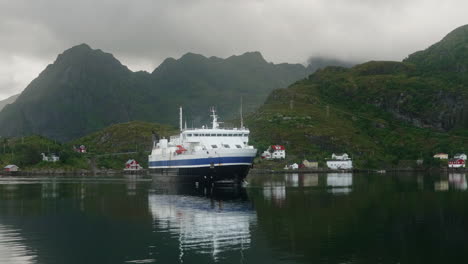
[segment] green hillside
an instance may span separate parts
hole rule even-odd
[[[467,83],[465,79],[468,73],[463,71],[450,71],[448,74],[457,76],[450,81],[446,81],[444,69],[433,66],[433,74],[427,74],[426,65],[438,65],[437,61],[424,58],[422,54],[431,54],[431,50],[438,46],[452,47],[450,41],[464,39],[466,45],[456,44],[455,54],[468,54],[467,25],[452,32],[440,42],[426,50],[409,56],[404,62],[380,62],[374,61],[358,65],[348,69],[337,67],[330,67],[317,71],[306,79],[298,82],[286,89],[280,89],[273,92],[262,107],[250,117],[248,122],[253,136],[253,141],[262,148],[274,143],[285,144],[289,151],[298,158],[326,158],[333,152],[349,152],[357,162],[358,167],[396,166],[403,161],[423,158],[428,162],[433,159],[429,158],[436,152],[454,153],[468,150]],[[453,63],[459,65],[468,64],[467,57],[459,55]],[[463,33],[465,37],[457,36]]]
[[[93,166],[98,169],[115,169],[119,170],[123,168],[125,163],[129,159],[137,159],[145,168],[147,165],[147,157],[152,147],[152,136],[153,132],[162,137],[167,137],[177,132],[177,130],[169,126],[145,122],[135,121],[133,122],[123,123],[110,126],[86,136],[64,144],[44,137],[35,135],[33,136],[9,138],[3,138],[0,145],[0,164],[2,167],[8,164],[17,164],[22,170],[41,169],[62,169],[66,170],[87,169],[91,169]],[[60,161],[55,163],[42,161],[41,153],[49,154],[54,153],[60,156]],[[87,153],[78,153],[74,151],[73,146],[85,145],[87,149]]]
[[[133,121],[135,122],[124,123],[113,125],[78,139],[69,142],[68,145],[76,145],[74,146],[84,145],[87,147],[87,151],[94,154],[133,152],[147,152],[151,150],[152,146],[152,133],[154,132],[161,137],[168,137],[179,132],[170,126],[138,121]]]

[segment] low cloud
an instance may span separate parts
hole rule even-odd
[[[432,0],[385,1],[381,0],[295,0],[288,1],[276,0],[199,0],[125,1],[121,0],[93,1],[89,0],[75,1],[45,0],[32,1],[20,0],[12,1],[0,0],[0,90],[0,98],[19,92],[49,63],[53,62],[57,54],[76,44],[85,43],[113,54],[132,70],[145,70],[150,71],[167,57],[179,57],[187,52],[201,53],[207,56],[225,57],[250,51],[260,51],[268,61],[277,62],[305,63],[309,57],[329,57],[348,61],[385,60],[401,60],[410,53],[427,47],[455,28],[467,23],[466,13],[468,2],[457,0],[438,1]]]

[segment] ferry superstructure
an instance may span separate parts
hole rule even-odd
[[[256,155],[257,151],[253,146],[248,145],[250,131],[241,125],[241,128],[220,128],[217,115],[213,107],[211,111],[212,125],[210,128],[206,127],[195,129],[182,129],[182,108],[180,108],[180,134],[175,136],[171,136],[169,140],[164,138],[154,142],[152,151],[149,157],[149,169],[158,173],[169,175],[192,176],[200,177],[201,180],[230,180],[241,181],[246,177]]]

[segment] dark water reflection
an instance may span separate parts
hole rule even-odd
[[[235,263],[467,263],[468,205],[466,174],[433,175],[395,174],[325,174],[250,175],[247,188],[197,188],[191,184],[177,184],[166,178],[146,178],[134,176],[124,176],[112,178],[0,178],[0,263]]]

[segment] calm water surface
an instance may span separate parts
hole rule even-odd
[[[468,263],[468,194],[465,174],[432,175],[420,174],[290,174],[285,175],[249,175],[247,188],[197,188],[191,184],[176,184],[165,178],[126,176],[107,178],[56,178],[52,177],[24,178],[0,177],[0,264],[19,263],[229,263]]]

